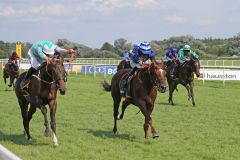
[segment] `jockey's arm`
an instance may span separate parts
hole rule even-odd
[[[180,50],[178,56],[180,61],[186,61],[187,60],[185,56],[184,55],[183,50]]]
[[[199,56],[196,52],[192,51],[190,53],[191,56],[197,59],[199,58]]]
[[[72,54],[76,52],[72,49],[69,49],[69,50],[58,47],[55,49],[58,53],[65,54]]]

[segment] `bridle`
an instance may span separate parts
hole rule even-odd
[[[151,72],[152,69],[151,68],[153,67],[149,66],[148,70],[150,77],[151,83],[153,84],[153,88],[157,90],[158,90],[162,89],[161,82],[157,76],[155,71],[154,70],[154,74],[152,70]],[[161,72],[165,69],[161,68],[158,70],[162,70],[159,72]],[[155,69],[155,65],[154,68]]]

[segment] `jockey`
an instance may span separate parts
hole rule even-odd
[[[14,62],[19,60],[19,57],[15,51],[14,51],[9,54],[9,58],[8,63],[16,63]]]
[[[176,66],[178,62],[178,57],[177,53],[178,49],[176,48],[172,48],[170,49],[166,52],[167,62],[166,64],[170,71],[170,76],[173,77],[175,69],[174,71],[174,69]]]
[[[198,59],[199,57],[199,55],[195,52],[193,50],[192,51],[190,46],[186,44],[183,48],[180,49],[178,53],[179,61],[180,65],[186,62],[186,61],[190,61],[192,59],[190,58]],[[178,66],[178,65],[174,67],[173,68],[173,75],[170,76],[174,77],[176,71],[175,71]]]
[[[132,52],[133,52],[132,55],[130,62],[130,64],[133,69],[136,68],[143,68],[144,64],[148,63],[149,58],[151,61],[155,60],[155,55],[152,49],[151,48],[151,47],[149,42],[144,42],[142,43],[138,44],[140,45],[135,45]]]
[[[21,87],[22,89],[28,84],[30,80],[29,78],[34,72],[38,70],[42,63],[47,62],[48,65],[50,63],[50,59],[49,56],[54,54],[56,52],[63,54],[67,54],[67,53],[71,54],[75,52],[74,51],[73,49],[68,49],[70,50],[63,49],[58,46],[54,44],[50,41],[40,41],[35,43],[34,43],[30,49],[29,48],[28,54],[30,58],[30,61],[31,67],[28,71],[24,79],[21,83]]]
[[[199,55],[195,52],[192,50],[191,51],[191,47],[189,45],[185,45],[184,47],[180,49],[178,53],[179,61],[181,64],[185,62],[190,60],[192,58],[198,59],[199,57]]]
[[[140,69],[145,67],[144,63],[145,64],[146,64],[150,61],[155,61],[155,54],[151,48],[150,43],[145,41],[137,45],[134,45],[130,62],[131,67],[133,68],[129,74],[128,82],[129,84],[131,80],[133,76],[133,75],[137,69]],[[128,85],[127,94],[127,95],[131,95],[129,94],[130,90],[130,85]]]
[[[131,60],[132,52],[131,48],[130,50],[126,52],[124,56],[124,60],[127,62]]]
[[[167,62],[172,62],[178,59],[178,57],[177,53],[178,49],[176,48],[172,48],[166,52]]]
[[[14,66],[12,65],[17,65],[18,67],[19,63],[19,57],[15,51],[14,51],[9,54],[8,65],[10,70],[13,70],[12,66],[13,68]]]

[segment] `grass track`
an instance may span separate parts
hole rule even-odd
[[[0,84],[0,115],[1,119],[0,124],[0,143],[12,151],[17,155],[23,159],[30,160],[39,159],[37,160],[91,159],[108,160],[115,159],[124,160],[128,159],[135,160],[143,159],[182,160],[235,160],[240,158],[240,121],[239,117],[240,113],[240,101],[239,93],[240,87],[239,82],[227,82],[224,88],[221,81],[206,81],[204,87],[201,81],[195,81],[195,87],[196,107],[192,107],[190,102],[187,99],[187,93],[183,87],[179,86],[179,91],[174,93],[174,98],[175,106],[171,106],[167,104],[168,92],[164,94],[159,93],[152,116],[154,125],[159,135],[159,139],[146,141],[144,139],[143,125],[144,119],[142,114],[135,115],[139,110],[135,107],[131,105],[127,108],[125,116],[123,120],[118,122],[118,135],[112,134],[113,122],[113,112],[112,101],[110,93],[102,91],[100,83],[103,78],[100,74],[94,79],[92,75],[77,75],[70,75],[67,84],[68,90],[65,96],[58,95],[58,107],[56,116],[57,124],[57,134],[59,142],[59,147],[54,148],[52,144],[52,138],[48,138],[44,137],[43,117],[39,109],[34,115],[30,125],[30,131],[33,138],[32,142],[27,142],[23,136],[22,120],[14,91],[4,91],[3,83]],[[110,83],[110,76],[108,80]]]

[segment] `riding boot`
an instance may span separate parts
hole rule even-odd
[[[130,85],[132,79],[134,75],[134,74],[138,68],[136,67],[134,68],[133,68],[129,74],[129,75],[128,79],[127,84],[126,97],[131,98],[131,94],[130,89],[131,88]]]
[[[36,69],[32,67],[28,70],[28,71],[24,78],[21,82],[20,85],[20,87],[23,91],[26,87],[27,89],[28,83],[29,85],[31,75],[36,71]]]

